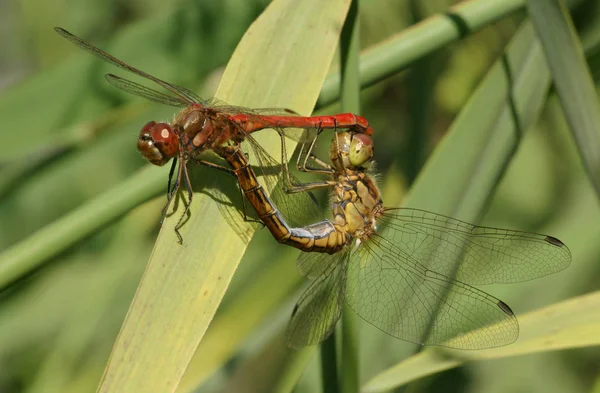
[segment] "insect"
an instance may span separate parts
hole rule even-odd
[[[179,163],[175,180],[172,186],[169,180],[168,201],[163,211],[163,220],[166,215],[169,205],[182,186],[187,190],[188,196],[184,212],[175,227],[180,243],[182,238],[179,232],[193,197],[187,166],[190,161],[222,170],[226,168],[200,158],[201,154],[208,150],[217,150],[226,143],[235,144],[245,141],[249,143],[259,161],[259,166],[263,167],[275,162],[249,133],[268,128],[274,129],[282,135],[298,139],[288,128],[310,129],[314,128],[347,129],[361,133],[372,134],[372,129],[365,118],[349,113],[327,116],[303,117],[288,109],[276,108],[253,109],[227,105],[216,99],[203,100],[190,90],[164,81],[127,64],[93,45],[61,28],[56,27],[55,31],[84,50],[109,63],[146,79],[165,89],[168,93],[158,91],[113,74],[106,74],[107,81],[114,86],[131,94],[143,97],[152,101],[177,107],[183,107],[170,124],[166,123],[151,121],[144,125],[138,137],[137,146],[142,155],[152,164],[161,166],[173,159],[170,179],[174,173],[176,164]]]
[[[287,333],[290,346],[298,348],[319,343],[331,334],[340,316],[344,300],[363,319],[388,334],[410,342],[426,345],[437,345],[462,349],[481,349],[505,345],[517,340],[520,327],[511,308],[501,300],[470,285],[522,282],[560,271],[570,265],[571,255],[566,245],[552,236],[474,225],[435,213],[417,209],[384,207],[380,193],[369,171],[372,163],[374,147],[371,137],[362,133],[343,132],[336,134],[330,149],[330,165],[312,155],[313,143],[305,143],[297,164],[301,170],[329,175],[329,179],[313,183],[292,185],[288,192],[302,192],[322,187],[331,188],[332,218],[329,222],[335,230],[328,238],[332,253],[305,252],[299,256],[298,269],[302,274],[314,280],[301,297],[294,309]],[[317,166],[310,168],[306,164],[309,160]]]

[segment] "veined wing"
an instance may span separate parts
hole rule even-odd
[[[89,53],[115,66],[126,70],[130,72],[153,82],[169,91],[180,99],[188,102],[189,103],[201,103],[203,102],[195,93],[188,89],[167,82],[153,76],[120,60],[106,52],[98,48],[86,41],[59,27],[55,27],[54,30],[60,35],[78,46]]]
[[[333,254],[310,252],[303,252],[298,256],[297,265],[298,270],[301,275],[313,280],[319,278],[334,267],[333,265],[341,263],[340,255],[346,253],[346,249],[332,255]]]
[[[349,252],[343,251],[332,255],[326,254],[330,259],[325,270],[316,278],[302,295],[295,307],[286,333],[288,343],[291,348],[302,348],[306,346],[315,345],[326,339],[332,332],[341,315],[344,297]]]
[[[282,165],[287,165],[287,160],[282,163],[283,157],[278,162],[268,153],[264,149],[256,140],[249,135],[246,135],[246,142],[250,145],[260,168],[257,174],[261,177],[258,179],[265,184],[270,191],[269,195],[271,200],[277,209],[281,212],[289,225],[293,227],[300,227],[319,222],[324,221],[323,213],[319,206],[315,197],[310,191],[297,193],[289,194],[284,191],[285,180]],[[299,183],[299,180],[292,177],[293,182]]]
[[[374,234],[372,238],[363,242],[361,246],[350,258],[346,289],[346,299],[352,309],[366,321],[390,335],[411,342],[426,345],[438,345],[461,349],[479,349],[496,347],[514,342],[518,336],[519,328],[516,318],[508,306],[498,299],[482,291],[429,269],[415,261],[408,250],[400,249],[393,240]]]
[[[284,108],[250,108],[232,105],[228,104],[214,97],[204,101],[204,104],[209,107],[217,109],[218,111],[232,115],[237,115],[243,113],[248,115],[261,116],[300,116],[298,113],[290,109]]]
[[[401,249],[415,261],[440,274],[471,284],[511,283],[525,281],[537,278],[563,270],[570,264],[571,256],[568,247],[554,237],[539,234],[478,226],[424,210],[400,208],[402,209],[386,209],[385,213],[378,221],[379,227],[378,234]]]
[[[139,96],[155,102],[178,107],[187,107],[190,103],[178,96],[173,96],[160,92],[137,83],[113,74],[107,74],[105,77],[108,82],[119,89],[133,95]]]

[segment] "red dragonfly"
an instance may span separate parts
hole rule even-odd
[[[271,108],[253,109],[226,105],[216,99],[204,100],[188,89],[166,82],[128,64],[61,28],[55,26],[55,31],[63,37],[95,56],[107,62],[153,82],[169,92],[161,92],[113,74],[106,74],[107,81],[114,86],[131,94],[143,97],[152,101],[177,107],[184,107],[170,124],[152,121],[143,126],[138,138],[138,149],[145,158],[154,165],[162,166],[174,158],[169,179],[168,194],[168,201],[163,211],[163,220],[171,202],[183,183],[188,194],[188,199],[182,216],[174,228],[181,243],[182,240],[179,231],[188,212],[193,196],[186,164],[191,160],[195,162],[232,173],[231,169],[199,158],[200,154],[208,150],[212,150],[228,142],[238,144],[243,141],[249,142],[262,168],[269,165],[282,165],[269,155],[249,134],[266,128],[275,129],[280,135],[298,139],[285,128],[308,129],[345,129],[357,133],[372,134],[372,129],[365,118],[349,113],[326,116],[303,117],[288,109]],[[171,178],[179,161],[176,180],[171,187]]]

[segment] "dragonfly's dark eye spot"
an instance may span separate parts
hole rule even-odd
[[[292,319],[295,316],[299,308],[299,306],[297,303],[294,307],[293,311],[292,312]]]
[[[498,301],[497,305],[498,305],[501,310],[508,315],[513,316],[514,314],[514,313],[510,307],[505,303],[502,301]]]
[[[551,244],[559,247],[563,247],[565,245],[560,240],[554,237],[550,236],[546,236],[545,241]]]

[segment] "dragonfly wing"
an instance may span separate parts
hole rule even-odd
[[[98,48],[86,41],[59,27],[55,27],[54,29],[58,34],[77,45],[82,49],[104,61],[151,81],[164,88],[181,99],[188,102],[189,104],[196,103],[200,103],[203,101],[194,93],[187,89],[162,80],[151,75],[120,60],[106,52]]]
[[[185,107],[189,105],[188,102],[177,96],[171,96],[139,84],[137,83],[113,74],[107,74],[105,77],[110,84],[130,94],[142,97],[155,102],[178,107]]]
[[[251,147],[260,168],[257,174],[261,175],[260,180],[271,190],[269,196],[275,206],[283,215],[290,226],[295,227],[301,227],[307,225],[316,223],[324,220],[323,214],[321,209],[314,194],[309,191],[289,194],[284,191],[284,174],[281,161],[277,161],[263,149],[258,142],[250,136],[247,136],[246,141]],[[297,179],[292,176],[292,182],[301,183]]]
[[[252,113],[263,115],[276,116],[300,116],[300,114],[291,109],[285,108],[252,108]]]
[[[299,257],[297,263],[297,267],[300,274],[314,280],[329,271],[333,265],[340,263],[340,256],[345,252],[339,252],[335,254],[308,252],[302,252]]]
[[[206,100],[205,102],[207,106],[217,109],[221,112],[233,115],[237,115],[242,114],[252,115],[283,116],[300,116],[298,113],[290,109],[284,108],[250,108],[238,106],[231,105],[226,103],[222,101],[217,98],[213,97]]]
[[[326,339],[332,332],[341,315],[344,298],[348,256],[347,252],[335,253],[336,263],[331,263],[326,271],[312,283],[302,295],[295,307],[286,333],[288,345],[293,348],[302,348],[306,346],[315,345]]]
[[[515,341],[518,336],[519,330],[516,318],[508,306],[498,299],[480,290],[419,265],[408,253],[398,247],[390,240],[374,234],[372,238],[363,243],[350,259],[346,289],[346,299],[352,309],[366,321],[388,334],[410,342],[427,345],[438,345],[461,349],[480,349],[501,346]]]
[[[448,217],[422,210],[401,208],[388,210],[378,221],[380,235],[403,250],[415,260],[425,265],[430,269],[445,275],[470,284],[514,283],[533,279],[563,270],[570,264],[571,256],[569,249],[557,239],[550,236],[488,227],[477,226]]]

